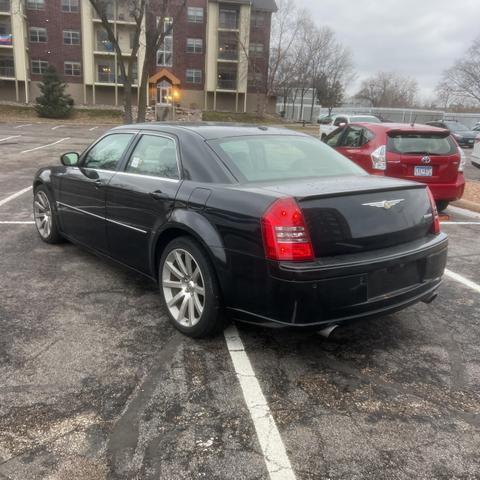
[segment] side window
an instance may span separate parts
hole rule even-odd
[[[339,141],[344,132],[344,128],[339,128],[341,129],[338,129],[327,137],[325,141],[326,144],[333,148],[335,148],[339,146]]]
[[[153,135],[142,135],[131,156],[126,168],[126,172],[175,179],[179,179],[176,144],[174,140],[169,138]]]
[[[354,148],[362,146],[363,132],[363,128],[354,126],[348,128],[345,135],[342,139],[340,146]]]
[[[108,170],[115,170],[133,135],[132,133],[120,133],[118,134],[111,134],[99,141],[88,153],[83,163],[83,167],[88,168]]]
[[[348,123],[346,118],[342,117],[337,117],[334,122],[334,126],[340,126],[342,124],[346,124]]]

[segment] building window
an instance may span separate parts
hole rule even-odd
[[[187,53],[202,53],[203,51],[203,41],[202,39],[198,39],[188,38],[187,41]]]
[[[165,66],[170,67],[172,66],[173,48],[173,38],[172,19],[166,18],[164,21],[164,31],[165,35],[163,43],[157,52],[157,66]]]
[[[30,27],[29,32],[29,36],[30,42],[35,43],[46,43],[47,41],[47,32],[46,28],[34,27]]]
[[[71,30],[64,30],[63,33],[63,40],[65,45],[79,45],[80,43],[80,33],[79,31]]]
[[[64,74],[68,76],[80,76],[81,74],[81,66],[80,62],[64,62]]]
[[[248,75],[248,85],[251,87],[256,87],[258,88],[262,86],[264,78],[262,73],[260,72],[249,72]]]
[[[265,14],[264,12],[256,11],[252,11],[251,16],[251,27],[254,28],[263,28],[265,24]]]
[[[46,73],[48,66],[48,61],[40,60],[32,60],[31,65],[32,73],[34,74],[41,75],[45,73]]]
[[[260,43],[251,43],[249,48],[250,56],[256,58],[263,57],[264,53],[264,44]]]
[[[187,69],[186,72],[186,81],[187,83],[196,84],[201,84],[202,82],[202,71],[197,69]]]
[[[226,29],[234,30],[238,29],[238,10],[231,8],[221,7],[219,11],[219,28]]]
[[[74,13],[79,12],[79,0],[62,0],[61,9],[62,7],[62,12],[69,13]]]
[[[189,22],[194,23],[203,23],[204,19],[204,9],[200,7],[188,7],[187,12],[188,23]]]
[[[43,0],[27,0],[26,5],[28,9],[35,10],[44,10],[45,6],[45,1]]]
[[[220,31],[218,37],[218,60],[230,60],[234,61],[238,60],[238,35],[234,32],[228,32]]]
[[[96,51],[114,52],[114,47],[111,41],[109,40],[107,31],[105,30],[97,30],[96,33],[96,48],[95,46]]]

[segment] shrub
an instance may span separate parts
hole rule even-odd
[[[43,77],[40,87],[42,95],[36,98],[36,102],[35,109],[39,116],[50,118],[64,118],[70,115],[73,108],[73,100],[70,95],[65,93],[66,84],[61,80],[53,66],[49,66]]]

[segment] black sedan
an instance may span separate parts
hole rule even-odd
[[[68,152],[61,157],[61,165],[40,169],[34,178],[34,217],[41,239],[54,244],[64,238],[144,274],[158,283],[169,318],[180,331],[197,338],[220,331],[226,317],[266,325],[322,328],[354,319],[395,312],[419,301],[429,302],[434,299],[446,265],[448,237],[440,232],[438,214],[428,189],[422,184],[371,175],[315,138],[290,131],[265,127],[206,124],[150,124],[115,127],[80,154]]]
[[[440,120],[438,121],[427,122],[427,125],[433,126],[444,129],[449,130],[452,135],[456,140],[458,144],[462,147],[466,147],[473,148],[475,143],[476,137],[478,136],[478,132],[475,131],[456,121],[451,120],[447,121]]]

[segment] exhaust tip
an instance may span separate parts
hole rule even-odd
[[[423,303],[427,304],[431,304],[438,296],[438,293],[433,293],[431,296],[423,300]]]
[[[327,339],[330,337],[333,332],[337,329],[339,325],[331,325],[321,330],[317,331],[317,334]]]

